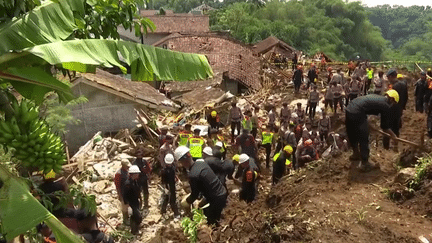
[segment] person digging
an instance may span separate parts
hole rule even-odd
[[[272,183],[274,185],[278,183],[281,178],[285,175],[286,171],[286,167],[287,167],[291,168],[292,164],[290,160],[293,152],[293,148],[289,145],[286,145],[283,150],[276,154],[273,158],[274,162],[273,166]]]
[[[393,119],[397,119],[392,113],[392,106],[398,103],[399,99],[399,93],[395,90],[388,90],[384,96],[373,94],[362,96],[355,99],[351,102],[346,109],[346,128],[349,141],[353,150],[353,154],[349,157],[351,161],[356,161],[361,160],[359,167],[362,172],[367,172],[377,167],[378,166],[372,166],[369,161],[369,125],[367,119],[367,115],[381,115],[381,129],[388,134],[395,140],[396,136],[390,128],[390,124],[392,124]]]
[[[206,162],[201,159],[194,161],[188,148],[184,146],[179,146],[173,154],[179,163],[188,170],[189,183],[191,188],[191,193],[181,200],[181,206],[186,212],[190,211],[191,206],[201,193],[209,204],[209,206],[204,209],[204,214],[206,215],[208,224],[218,226],[222,210],[226,206],[227,198],[227,192],[222,183]]]

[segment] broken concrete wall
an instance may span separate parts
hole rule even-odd
[[[71,88],[76,96],[84,96],[88,99],[88,103],[81,104],[72,110],[73,117],[82,121],[77,125],[69,125],[67,128],[68,132],[66,136],[70,152],[74,153],[93,136],[96,132],[101,131],[104,133],[109,132],[115,132],[125,128],[132,129],[137,125],[132,121],[136,119],[136,115],[134,108],[137,104],[133,102],[103,91],[82,83],[81,83]]]

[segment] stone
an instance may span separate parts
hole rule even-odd
[[[98,193],[103,193],[104,190],[110,182],[109,180],[102,180],[100,181],[99,181],[93,184],[93,189]]]
[[[399,171],[395,178],[394,179],[394,183],[399,183],[404,185],[409,181],[415,178],[416,169],[411,167],[407,167]]]

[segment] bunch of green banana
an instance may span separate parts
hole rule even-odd
[[[52,132],[47,123],[39,117],[39,113],[38,108],[27,101],[23,99],[19,105],[16,101],[12,103],[15,113],[13,117],[7,121],[0,119],[0,144],[2,144],[15,149],[14,157],[22,161],[25,166],[32,167],[37,167],[47,173],[53,169],[56,173],[62,170],[62,165],[66,160],[66,156],[64,150],[64,146],[60,137]]]

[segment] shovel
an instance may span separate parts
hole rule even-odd
[[[387,136],[394,140],[408,144],[418,148],[423,148],[423,146],[419,144],[413,142],[400,138],[396,137],[396,138],[391,137],[390,134],[383,132],[383,131],[372,126],[370,126],[371,130],[373,130],[385,136]]]

